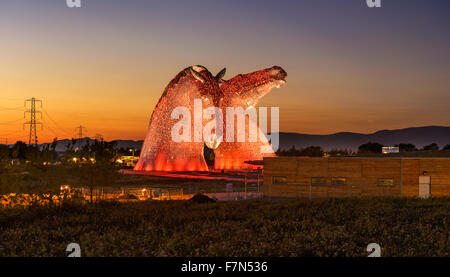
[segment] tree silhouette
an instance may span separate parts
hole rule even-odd
[[[435,143],[432,143],[432,144],[424,146],[423,149],[425,151],[437,151],[439,150],[439,146]]]
[[[70,154],[74,155],[75,161],[66,154],[66,163],[70,168],[70,174],[75,185],[79,185],[88,187],[90,194],[90,202],[93,203],[93,191],[95,187],[100,187],[110,185],[118,180],[120,175],[117,170],[118,169],[115,163],[117,157],[117,153],[114,142],[109,142],[94,140],[93,144],[87,142],[80,150],[76,151],[73,150],[73,141]]]
[[[412,152],[417,151],[417,149],[415,145],[413,144],[407,143],[409,144],[402,143],[398,145],[400,153],[401,152]]]
[[[383,145],[378,143],[369,142],[369,143],[364,144],[359,146],[358,151],[358,153],[382,153],[382,149]]]
[[[277,156],[304,156],[317,157],[321,157],[325,154],[324,153],[323,149],[319,146],[310,146],[305,148],[297,149],[293,146],[288,150],[282,150],[280,149],[276,152]]]

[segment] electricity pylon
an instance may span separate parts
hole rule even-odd
[[[85,129],[87,128],[81,125],[77,127],[76,126],[75,130],[78,134],[79,146],[81,149],[81,141],[83,137],[83,130],[86,131],[88,131]]]
[[[102,141],[103,140],[103,136],[102,135],[97,133],[95,136],[95,140],[100,141]]]
[[[29,144],[37,145],[38,141],[37,134],[36,125],[40,124],[42,129],[43,128],[43,124],[41,122],[37,122],[36,119],[36,115],[38,112],[41,116],[41,120],[42,118],[42,112],[37,110],[36,109],[36,102],[40,102],[40,106],[42,109],[42,101],[37,99],[33,98],[25,100],[24,106],[27,107],[27,102],[30,102],[30,109],[24,112],[24,118],[26,118],[26,114],[30,112],[30,121],[24,123],[24,127],[26,125],[30,125],[29,136]]]

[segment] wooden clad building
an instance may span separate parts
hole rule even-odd
[[[450,158],[372,158],[354,157],[336,158],[280,157],[269,157],[264,159],[264,197],[288,197],[303,198],[336,197],[384,196],[427,197],[450,196]]]

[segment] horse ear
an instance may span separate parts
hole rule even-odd
[[[205,79],[195,70],[191,67],[189,70],[191,75],[196,79],[203,83],[205,82]]]
[[[225,74],[226,72],[226,68],[223,68],[215,77],[216,80],[220,81]]]

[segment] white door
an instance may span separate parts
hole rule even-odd
[[[431,178],[430,176],[420,176],[419,179],[419,197],[422,198],[429,198],[431,193],[430,194],[431,186],[430,184]]]

